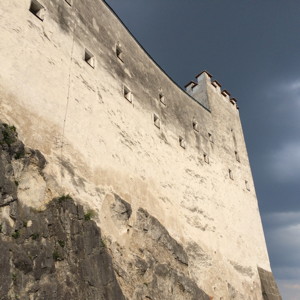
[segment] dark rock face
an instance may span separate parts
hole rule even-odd
[[[175,240],[170,236],[168,232],[161,224],[157,219],[150,215],[149,215],[147,211],[141,208],[140,207],[137,213],[138,218],[138,225],[137,227],[141,230],[145,232],[145,234],[153,240],[170,251],[175,258],[177,260],[183,264],[188,265],[188,257],[182,246]]]
[[[69,196],[63,196],[50,202],[45,211],[36,211],[18,202],[17,195],[18,182],[15,180],[12,162],[18,159],[21,165],[35,164],[41,173],[47,161],[40,152],[26,148],[23,143],[18,140],[15,128],[4,124],[0,123],[0,213],[7,218],[0,217],[0,300],[21,299],[39,299],[43,300],[74,299],[120,300],[125,299],[114,274],[112,260],[101,238],[101,233],[95,222],[91,220],[88,214],[84,215],[83,207],[75,204]]]
[[[171,236],[167,230],[156,218],[151,215],[143,208],[139,208],[136,213],[136,219],[130,226],[130,232],[127,238],[131,245],[130,250],[130,255],[122,256],[123,248],[116,243],[110,244],[114,259],[113,263],[122,289],[126,290],[127,297],[132,300],[143,300],[147,299],[158,300],[207,300],[211,298],[198,287],[196,283],[190,278],[188,268],[188,257],[183,247]],[[126,221],[130,219],[131,213],[131,205],[115,194],[115,202],[110,206],[113,220],[122,220],[121,226],[126,226]]]
[[[45,211],[37,212],[17,204],[15,227],[10,227],[7,223],[5,231],[0,234],[0,250],[2,255],[0,273],[0,299],[15,299],[19,297],[23,299],[119,299],[125,299],[115,277],[110,256],[101,239],[101,233],[95,222],[82,217],[81,213],[82,207],[76,205],[71,198],[65,196],[54,200],[50,203]]]
[[[195,300],[207,300],[211,298],[203,292],[192,280],[183,274],[179,273],[166,264],[155,264],[153,271],[152,280],[143,284],[136,289],[133,299],[167,299],[179,299],[186,300],[184,299]]]
[[[11,164],[11,159],[21,157],[25,153],[23,142],[18,141],[16,131],[13,126],[9,126],[5,124],[0,123],[0,177],[0,207],[10,203],[17,199],[17,191],[16,182],[13,180],[14,176],[13,168]]]
[[[0,207],[3,207],[17,200],[17,189],[18,183],[14,175],[14,169],[13,171],[12,161],[18,161],[22,164],[23,168],[31,164],[36,166],[40,171],[46,166],[46,161],[43,155],[37,150],[33,150],[25,147],[24,145],[18,138],[16,130],[14,126],[9,126],[0,122]],[[14,207],[12,207],[10,213],[11,217],[14,218]]]
[[[258,272],[260,277],[262,290],[263,298],[265,300],[282,300],[282,298],[280,295],[280,293],[273,275],[272,273],[261,268],[258,268]]]
[[[111,209],[114,213],[114,218],[120,221],[127,221],[131,216],[132,212],[131,205],[122,199],[117,195],[115,193],[115,202],[112,204]]]

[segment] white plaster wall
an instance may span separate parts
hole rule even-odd
[[[86,2],[99,6],[96,16],[88,16],[87,24],[83,24],[78,17],[82,5],[70,7],[63,1],[43,1],[48,10],[44,23],[28,12],[29,0],[13,0],[0,2],[0,33],[1,37],[0,56],[0,119],[15,125],[26,144],[43,152],[48,160],[47,172],[53,192],[41,200],[40,206],[50,200],[50,196],[64,192],[72,194],[77,200],[85,203],[99,213],[99,222],[104,234],[126,246],[126,234],[105,223],[106,208],[105,201],[110,193],[116,192],[132,205],[133,211],[141,207],[147,210],[163,224],[174,238],[187,247],[191,243],[197,243],[206,254],[205,260],[201,257],[190,258],[190,273],[204,290],[218,299],[228,299],[227,282],[234,282],[241,292],[253,289],[253,295],[248,299],[261,299],[256,265],[270,270],[269,262],[250,168],[237,109],[211,83],[205,72],[199,77],[199,86],[206,87],[211,110],[211,114],[177,87],[149,58],[109,10],[103,2],[90,0]],[[68,11],[63,14],[68,21],[69,31],[63,30],[55,14],[58,5]],[[96,69],[91,68],[83,59],[85,46],[96,55]],[[119,40],[124,48],[124,64],[114,56],[114,47]],[[133,91],[133,103],[128,102],[124,97],[122,89],[124,84]],[[231,129],[235,132],[241,163],[236,162]],[[161,117],[161,128],[154,127],[153,112]],[[159,103],[158,94],[161,89],[166,97],[166,106]],[[185,137],[187,144],[186,149],[180,148],[178,140],[179,136]],[[199,133],[193,132],[192,119],[199,121]],[[210,163],[204,163],[203,152],[208,154]],[[208,140],[208,132],[213,134],[214,144]],[[232,169],[234,180],[229,179],[228,169]],[[250,191],[245,188],[245,180],[249,181]]]

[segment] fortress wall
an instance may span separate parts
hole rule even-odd
[[[232,215],[236,217],[235,224],[240,224],[233,229],[239,232],[237,235],[243,236],[242,232],[247,232],[244,242],[244,247],[250,247],[249,242],[258,245],[266,244],[265,242],[256,196],[255,190],[246,147],[241,124],[237,108],[235,103],[229,103],[230,97],[220,94],[220,89],[216,88],[212,85],[208,85],[208,92],[211,105],[212,114],[214,115],[214,129],[217,135],[216,137],[222,146],[222,150],[218,154],[219,159],[223,162],[223,172],[227,172],[226,179],[229,179],[228,169],[232,169],[233,180],[229,180],[229,185],[227,181],[227,187],[223,187],[223,191],[227,194],[226,199],[231,198],[232,204],[229,202],[227,207],[230,211],[228,216],[230,219],[230,212],[235,211]],[[255,253],[262,263],[268,261],[268,257],[266,252]],[[267,262],[263,267],[268,269]],[[237,196],[234,201],[232,195]],[[232,191],[232,185],[236,188]],[[236,151],[238,156],[236,158]]]
[[[198,76],[199,86],[194,89],[197,99],[197,88],[200,95],[198,100],[209,105],[207,109],[176,86],[149,57],[102,1],[88,0],[83,2],[75,1],[72,7],[62,0],[49,1],[41,0],[47,9],[44,23],[28,11],[30,0],[12,0],[0,4],[2,45],[0,49],[0,78],[0,118],[16,126],[26,144],[43,152],[49,161],[48,170],[49,178],[62,184],[67,192],[84,200],[99,213],[104,235],[126,247],[127,234],[107,219],[108,202],[112,192],[116,192],[132,205],[133,211],[143,207],[163,224],[174,238],[187,247],[196,243],[207,255],[206,264],[197,256],[190,258],[190,271],[207,292],[226,297],[227,282],[233,281],[240,291],[251,290],[260,299],[260,284],[256,266],[270,269],[248,158],[238,112],[235,106],[214,86],[206,72]],[[95,69],[84,61],[85,48],[95,56]],[[132,93],[132,103],[125,99],[123,92],[124,84]],[[123,52],[123,62],[116,57],[115,49],[118,42]],[[160,128],[155,127],[153,117],[154,112],[160,119]],[[200,131],[193,130],[192,121],[198,121]],[[185,149],[179,145],[179,136],[187,142]],[[234,150],[238,151],[240,162],[236,161]],[[159,99],[160,92],[165,98],[165,105]],[[233,180],[229,178],[228,169],[232,170]],[[212,133],[213,143],[209,138],[208,133]],[[210,163],[205,162],[204,152]],[[248,180],[249,190],[244,185]]]

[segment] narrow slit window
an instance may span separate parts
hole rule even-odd
[[[73,0],[65,0],[66,3],[70,6],[74,5],[73,4]]]
[[[250,191],[250,188],[249,183],[246,179],[245,182],[245,186],[248,191]]]
[[[155,114],[153,114],[153,119],[154,125],[158,128],[160,128],[161,124],[160,122],[160,118]]]
[[[44,20],[45,16],[45,14],[46,10],[42,4],[41,4],[36,0],[32,0],[30,6],[29,11],[42,21]]]
[[[229,177],[232,181],[234,179],[232,170],[230,169],[228,170],[229,176]]]
[[[94,56],[89,50],[85,49],[85,53],[84,58],[85,62],[91,66],[93,68],[95,68],[95,58]]]
[[[240,159],[239,154],[236,150],[235,153],[235,155],[236,161],[240,162]]]
[[[123,52],[120,46],[117,45],[116,48],[116,54],[117,58],[123,62]]]
[[[193,123],[192,123],[194,131],[199,132],[199,125],[197,121],[193,121]]]
[[[207,154],[205,153],[203,154],[204,162],[208,164],[209,164],[209,158]]]
[[[166,105],[165,98],[165,96],[161,93],[159,93],[159,101],[164,105]]]
[[[232,128],[231,130],[232,136],[235,149],[236,147],[237,149],[237,143],[234,130]]]
[[[214,141],[213,137],[211,133],[208,133],[208,137],[210,142],[213,143],[214,143]]]
[[[125,86],[124,85],[123,93],[124,97],[130,102],[132,102],[132,94],[130,90]]]
[[[180,137],[179,138],[179,145],[183,148],[185,149],[186,147],[186,142],[184,138]]]

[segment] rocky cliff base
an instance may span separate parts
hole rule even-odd
[[[37,150],[28,149],[18,138],[15,127],[0,123],[0,251],[1,255],[0,268],[0,300],[31,299],[88,299],[92,300],[153,299],[207,300],[211,298],[189,277],[188,266],[188,256],[184,249],[153,216],[143,209],[139,208],[129,241],[139,241],[139,245],[135,242],[136,251],[125,257],[122,246],[110,241],[104,241],[101,236],[101,230],[93,220],[93,212],[86,210],[68,195],[57,196],[43,208],[38,210],[20,200],[18,196],[20,185],[19,179],[30,181],[30,175],[40,177],[47,181],[43,173],[46,163],[44,156]],[[129,220],[132,213],[131,206],[115,194],[111,206],[115,223],[121,226]],[[31,193],[26,199],[36,198],[35,193]]]

